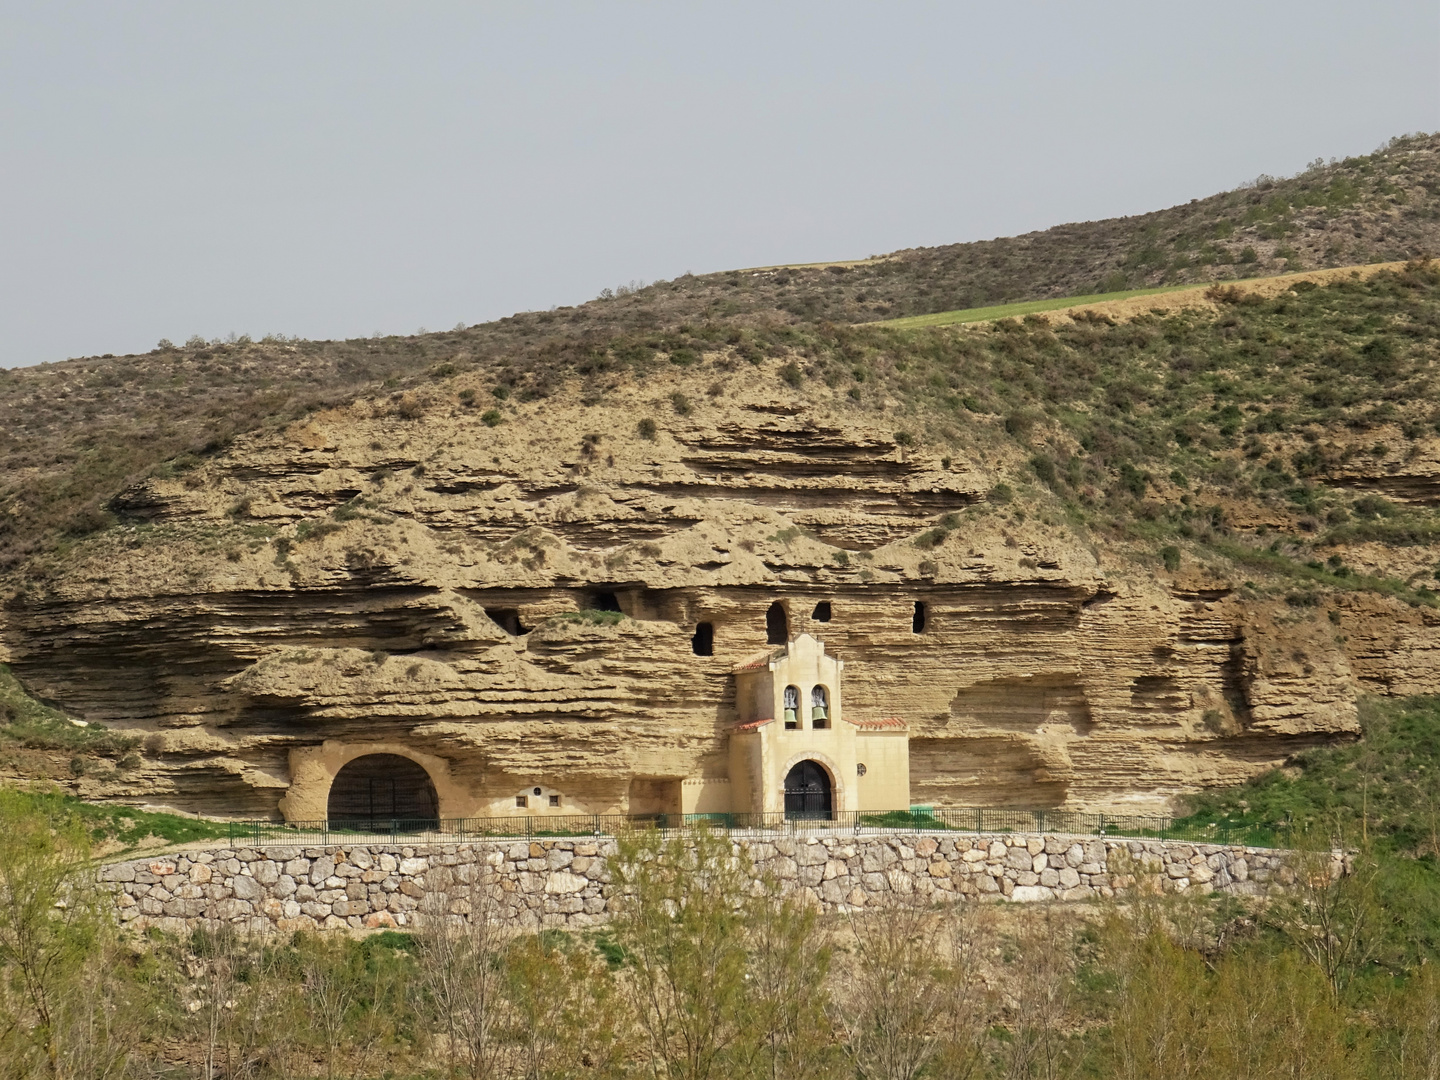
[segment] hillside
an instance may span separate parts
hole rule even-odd
[[[179,455],[182,464],[224,447],[235,434],[288,421],[385,385],[394,392],[461,370],[484,369],[486,384],[504,386],[517,398],[543,397],[569,373],[598,376],[662,357],[683,365],[721,345],[743,345],[752,329],[864,322],[985,305],[1153,285],[1250,277],[1297,269],[1403,259],[1440,248],[1440,135],[1396,140],[1376,154],[1316,167],[1296,178],[1271,180],[1155,213],[1055,228],[1015,238],[904,251],[859,263],[690,275],[571,308],[525,313],[476,327],[443,333],[333,342],[279,340],[189,343],[135,356],[89,358],[0,373],[0,567],[13,569],[29,554],[63,536],[81,536],[112,521],[103,505],[120,487]],[[771,332],[768,345],[745,344],[741,359],[784,353]]]
[[[35,698],[0,735],[0,775],[55,778],[80,795],[247,816],[274,815],[299,749],[366,741],[424,755],[497,813],[541,778],[586,813],[637,811],[665,786],[721,784],[735,707],[732,667],[765,645],[776,604],[791,633],[810,630],[846,661],[846,707],[854,716],[906,719],[912,796],[919,803],[1158,809],[1197,789],[1241,782],[1314,747],[1355,738],[1362,698],[1440,691],[1440,410],[1435,406],[1440,270],[1426,259],[1214,286],[970,325],[888,326],[850,292],[850,274],[887,278],[907,313],[949,310],[975,296],[935,292],[944,259],[935,248],[858,266],[685,279],[575,308],[410,339],[209,343],[8,373],[0,383],[7,473],[0,658]],[[1425,176],[1440,152],[1429,137],[1270,186],[1267,200],[1356,184],[1354,201],[1294,216],[1322,231],[1343,220],[1382,247],[1433,226]],[[1025,263],[1043,235],[1058,253],[1075,226],[1010,242],[1014,274],[985,300],[1093,288],[1057,258]],[[1111,222],[1093,228],[1088,266],[1103,269],[1144,233]],[[1156,215],[1173,222],[1265,203],[1250,189]],[[805,321],[777,305],[800,294],[852,320]],[[1375,209],[1399,177],[1411,184],[1386,217]],[[109,728],[78,736],[54,710]]]
[[[110,503],[120,523],[32,560],[6,602],[3,658],[35,693],[143,741],[133,769],[64,779],[80,793],[264,815],[287,786],[289,750],[324,740],[385,739],[441,758],[500,803],[523,777],[541,777],[595,812],[639,806],[634,777],[709,777],[719,766],[734,705],[729,669],[765,643],[768,605],[783,603],[791,630],[817,632],[847,660],[847,709],[909,719],[912,794],[923,803],[1155,808],[1197,787],[1238,782],[1315,745],[1355,735],[1361,695],[1433,693],[1440,679],[1438,415],[1434,398],[1440,271],[1420,262],[1271,295],[1219,287],[1200,306],[1118,320],[1090,311],[968,328],[748,327],[683,361],[633,354],[634,335],[613,339],[609,362],[527,401],[483,367],[431,373],[418,388],[375,393],[157,472]],[[713,629],[709,653],[694,645],[700,622]]]

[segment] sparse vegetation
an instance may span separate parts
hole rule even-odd
[[[1440,138],[1421,135],[1392,142],[1373,155],[1315,167],[1292,179],[1266,178],[1254,185],[1153,214],[1059,228],[1031,237],[908,251],[843,267],[797,267],[703,275],[645,285],[580,307],[528,313],[445,333],[321,342],[269,336],[260,341],[191,341],[143,355],[87,359],[17,370],[0,379],[0,495],[0,569],[14,570],[26,557],[126,521],[133,510],[121,492],[152,472],[196,467],[243,432],[286,424],[380,390],[395,395],[394,416],[417,418],[436,408],[466,409],[475,397],[429,401],[436,379],[476,378],[499,401],[544,398],[565,378],[601,379],[626,370],[643,377],[665,356],[687,366],[780,358],[780,377],[797,388],[833,365],[844,374],[867,366],[859,361],[885,347],[883,338],[854,339],[845,324],[1082,295],[1103,283],[1105,291],[1205,282],[1251,247],[1254,273],[1278,272],[1297,258],[1316,267],[1408,257],[1436,246],[1431,192],[1440,189]],[[941,372],[946,397],[970,415],[991,409],[993,395],[1010,385]],[[1325,379],[1312,390],[1313,406],[1353,411],[1359,399],[1343,380]],[[954,347],[920,337],[913,346],[920,355],[949,367]],[[1021,365],[1046,331],[1029,327],[1012,348]],[[848,399],[863,408],[877,406],[881,396],[855,385]],[[1229,328],[1238,345],[1266,346],[1253,332]],[[1187,337],[1168,320],[1140,333]],[[1128,327],[1103,330],[1111,344],[1137,333]],[[1373,424],[1383,417],[1384,395],[1374,401]],[[481,415],[492,426],[504,417],[492,408]],[[1023,379],[1019,389],[1031,393],[1038,371]],[[1112,398],[1118,405],[1130,388],[1117,384]]]

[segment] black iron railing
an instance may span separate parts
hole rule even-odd
[[[634,815],[535,815],[446,819],[267,822],[243,821],[228,825],[231,845],[387,843],[438,843],[499,839],[572,838],[613,835],[639,829],[657,829],[668,832],[704,829],[789,835],[837,834],[858,835],[901,832],[1044,833],[1097,837],[1156,838],[1215,844],[1267,847],[1283,845],[1283,825],[1230,827],[1218,824],[1196,824],[1162,816],[1093,813],[1048,809],[914,807],[890,812],[835,812],[824,818],[788,816],[784,813],[723,813]]]

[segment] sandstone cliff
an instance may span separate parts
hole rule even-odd
[[[461,403],[400,411],[386,398],[364,400],[252,438],[177,478],[148,480],[122,497],[130,523],[75,545],[55,572],[5,614],[7,658],[29,686],[77,715],[145,736],[145,765],[128,778],[92,783],[88,793],[223,813],[271,816],[288,782],[288,750],[332,738],[388,738],[447,758],[466,781],[502,800],[519,785],[544,782],[593,813],[628,810],[635,778],[721,775],[733,704],[732,664],[765,644],[767,608],[779,600],[794,632],[810,630],[846,661],[847,708],[853,716],[903,716],[911,723],[913,800],[924,803],[1150,807],[1197,785],[1235,782],[1315,741],[1355,731],[1355,694],[1403,678],[1418,688],[1437,685],[1434,613],[1356,596],[1343,609],[1363,630],[1346,640],[1324,613],[1262,596],[1215,567],[1158,573],[1082,537],[1055,510],[986,499],[1016,458],[976,423],[973,458],[942,460],[844,412],[839,393],[788,391],[747,371],[717,380],[708,372],[622,386],[597,405],[584,402],[579,382],[491,427]],[[696,656],[691,641],[700,622],[714,626],[714,655]],[[634,434],[637,416],[660,418],[653,441]],[[694,403],[682,417],[669,400],[677,392]],[[587,613],[618,605],[622,618]]]

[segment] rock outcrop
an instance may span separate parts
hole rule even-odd
[[[76,782],[83,794],[228,815],[274,817],[290,782],[290,751],[331,740],[386,742],[444,759],[479,811],[503,811],[531,784],[563,793],[566,809],[599,814],[636,809],[653,783],[724,775],[726,734],[735,717],[732,665],[765,645],[770,604],[784,605],[790,634],[810,631],[845,662],[850,717],[903,717],[910,725],[912,798],[917,804],[1153,808],[1202,785],[1238,782],[1310,745],[1355,733],[1357,692],[1383,686],[1434,686],[1439,663],[1432,613],[1357,594],[1338,615],[1260,597],[1212,567],[1165,574],[1089,545],[1057,512],[1022,513],[986,497],[1014,456],[977,421],[966,460],[938,459],[894,432],[865,426],[812,395],[777,396],[737,373],[717,380],[671,378],[660,396],[641,382],[615,386],[600,403],[582,400],[579,384],[490,426],[466,404],[421,397],[365,401],[238,442],[185,474],[147,480],[114,502],[127,524],[76,544],[43,580],[31,581],[3,615],[3,656],[32,690],[77,715],[144,736],[145,763],[126,778]],[[714,632],[708,656],[696,629],[705,622]]]

